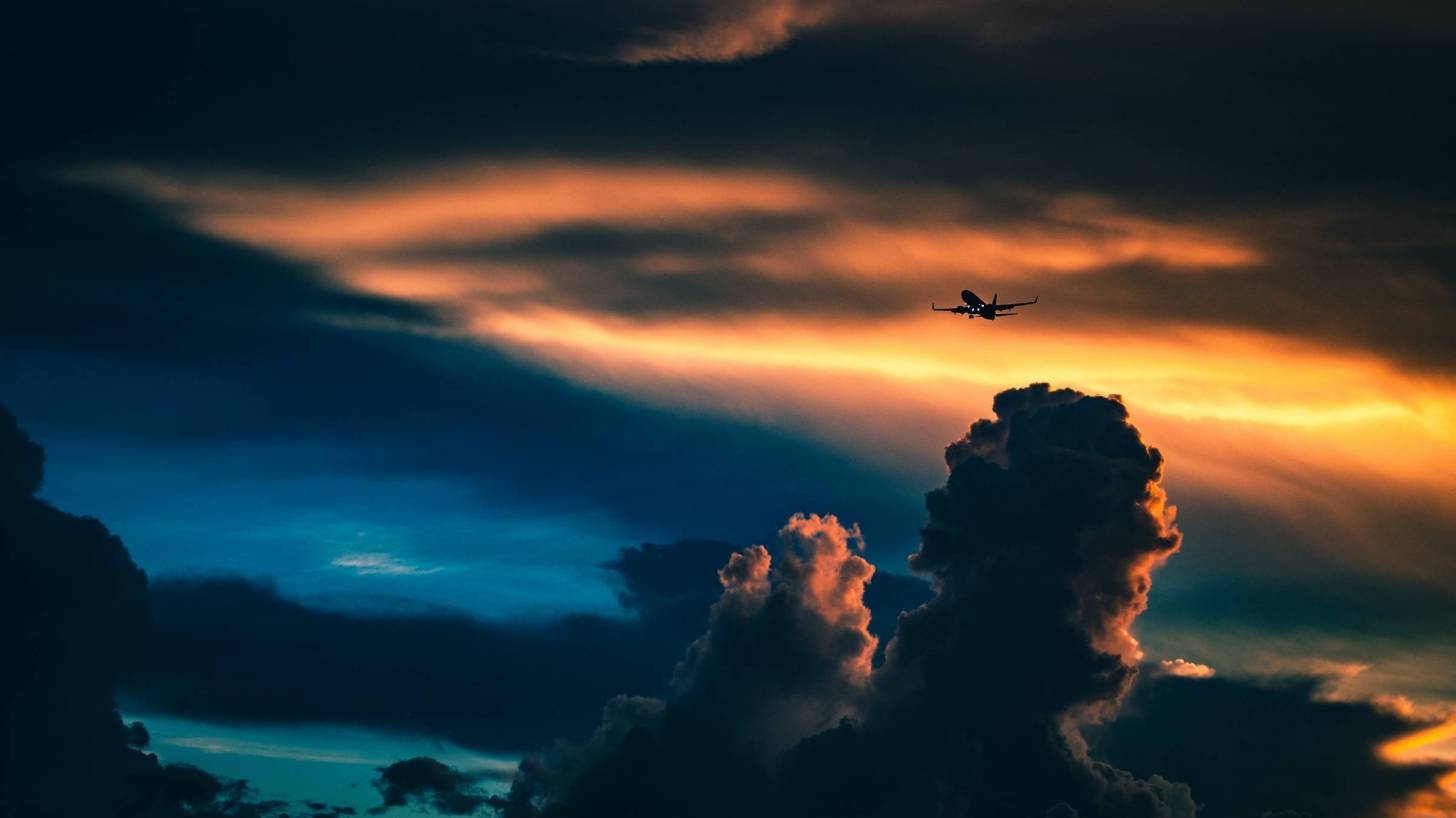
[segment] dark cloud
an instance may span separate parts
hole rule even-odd
[[[672,33],[713,27],[726,17],[752,21],[756,10],[845,5],[746,1],[733,3],[533,4],[429,4],[406,18],[386,3],[317,3],[303,10],[278,4],[138,4],[123,15],[92,1],[31,7],[15,20],[21,42],[9,55],[27,78],[12,139],[37,156],[260,164],[317,170],[473,152],[587,154],[770,163],[963,184],[985,179],[1145,193],[1186,202],[1195,194],[1308,196],[1354,185],[1410,191],[1448,191],[1450,115],[1428,101],[1450,78],[1450,24],[1413,26],[1389,6],[1365,14],[1259,13],[1159,14],[1138,3],[1130,14],[1072,13],[1086,4],[1034,3],[1043,19],[1089,21],[1045,37],[1010,39],[993,47],[966,41],[954,20],[987,20],[1028,4],[984,3],[945,18],[914,13],[903,25],[817,30],[763,59],[720,65],[687,62],[635,67],[555,59],[541,54],[609,53],[644,32]]]
[[[151,593],[156,629],[140,670],[122,685],[127,697],[165,711],[212,719],[288,722],[354,723],[440,736],[465,746],[506,752],[541,747],[555,735],[579,735],[590,727],[606,698],[623,690],[657,691],[682,649],[682,641],[666,642],[656,633],[634,623],[580,615],[546,623],[489,623],[458,615],[359,615],[316,609],[278,596],[272,588],[239,579],[158,582]]]
[[[135,566],[122,542],[95,519],[70,515],[32,496],[43,480],[44,451],[23,431],[10,411],[0,406],[0,619],[0,647],[10,663],[0,678],[0,724],[4,725],[0,756],[0,815],[56,818],[263,818],[286,814],[286,802],[260,799],[245,781],[222,779],[191,765],[159,763],[157,756],[141,752],[151,738],[141,722],[122,723],[113,698],[113,685],[126,667],[134,667],[149,626],[146,575]]]
[[[1080,815],[1193,816],[1188,788],[1155,775],[1144,781],[1087,757],[1077,727],[1110,714],[1135,676],[1137,650],[1126,630],[1145,605],[1150,570],[1179,546],[1163,505],[1160,455],[1143,444],[1120,402],[1036,385],[997,396],[997,420],[979,422],[946,455],[952,470],[947,485],[927,497],[929,518],[911,567],[932,577],[936,594],[924,605],[903,615],[882,667],[871,671],[872,642],[862,588],[872,569],[853,553],[853,536],[831,520],[795,518],[783,532],[787,548],[776,567],[763,549],[742,550],[719,573],[724,590],[705,634],[694,643],[666,700],[616,698],[590,741],[523,764],[504,811],[507,815],[674,814],[799,814],[807,809],[868,815],[1032,815],[1070,806]],[[730,793],[704,800],[710,781],[734,780]],[[847,768],[864,772],[853,789],[842,783]]]
[[[476,779],[434,759],[426,757],[415,757],[380,768],[378,777],[372,782],[382,795],[382,805],[368,811],[372,814],[380,814],[391,808],[415,804],[445,815],[467,815],[477,812],[489,802],[489,797],[478,787]]]
[[[31,496],[41,483],[44,454],[20,429],[12,414],[0,407],[0,564],[0,635],[10,667],[0,677],[0,701],[6,726],[0,758],[0,811],[9,814],[102,815],[113,805],[127,771],[140,766],[140,755],[128,748],[128,732],[115,712],[111,688],[120,666],[146,626],[146,579],[118,540],[96,520],[69,515]]]
[[[709,609],[722,591],[713,575],[735,548],[712,540],[626,548],[608,566],[619,583],[619,598],[634,620],[578,615],[545,622],[483,621],[447,611],[413,614],[349,613],[321,609],[281,597],[269,584],[238,579],[162,580],[151,587],[154,628],[134,672],[121,685],[127,697],[147,707],[212,719],[363,724],[445,737],[465,746],[503,752],[544,748],[556,736],[584,736],[598,718],[603,700],[623,691],[653,696],[663,691],[685,645],[705,630]],[[879,611],[870,628],[885,639],[893,632],[896,616],[928,598],[928,586],[918,579],[880,574],[865,593]]]
[[[1114,763],[1140,774],[1156,772],[1190,784],[1204,816],[1310,815],[1325,818],[1360,818],[1378,814],[1423,790],[1430,790],[1445,768],[1432,765],[1394,765],[1381,760],[1374,747],[1420,728],[1422,724],[1363,702],[1335,701],[1321,696],[1320,679],[1259,682],[1230,678],[1192,679],[1158,675],[1140,682],[1117,721],[1108,724],[1095,742],[1096,750]]]
[[[234,243],[215,240],[176,226],[175,219],[151,206],[114,194],[47,180],[0,177],[0,210],[9,216],[0,222],[0,262],[9,272],[6,299],[0,305],[0,343],[13,349],[63,350],[151,361],[214,363],[275,358],[318,344],[322,331],[320,319],[398,321],[427,327],[433,319],[426,311],[397,302],[345,292],[329,285],[318,271]]]

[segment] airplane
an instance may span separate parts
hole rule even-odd
[[[966,315],[970,320],[979,317],[989,320],[993,320],[1000,316],[1015,315],[1020,313],[1004,311],[1037,303],[1039,296],[1028,302],[1013,302],[1002,304],[998,302],[999,294],[993,294],[992,300],[989,304],[968,289],[962,291],[961,298],[965,304],[948,308],[941,308],[932,303],[932,310]]]

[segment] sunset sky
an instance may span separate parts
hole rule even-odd
[[[589,738],[613,695],[657,696],[684,712],[729,655],[704,652],[732,605],[732,553],[761,542],[774,556],[773,589],[804,587],[816,615],[889,644],[896,619],[962,574],[911,571],[932,489],[959,498],[945,452],[978,419],[1002,416],[1014,475],[1018,427],[1061,441],[1031,409],[992,409],[996,394],[1037,383],[1120,400],[1139,439],[1161,452],[1161,480],[1182,544],[1117,576],[1152,576],[1145,613],[1129,607],[1130,648],[1087,625],[1091,644],[1141,671],[1084,725],[1090,754],[1142,779],[1188,783],[1202,816],[1343,816],[1340,800],[1408,818],[1456,816],[1456,119],[1456,14],[1430,3],[988,2],[814,0],[281,2],[63,2],[22,8],[13,19],[0,249],[0,403],[46,455],[39,500],[106,525],[146,576],[147,625],[104,666],[122,720],[144,722],[156,760],[250,783],[253,798],[367,809],[391,805],[392,763],[432,757],[459,777],[401,789],[389,815],[520,813],[483,800],[531,777],[516,763]],[[1313,799],[1275,765],[1228,792],[1160,764],[1243,753],[1281,713],[1322,739],[1280,749],[1333,791]],[[935,312],[965,290],[1036,304],[995,323]],[[866,626],[815,570],[872,563]],[[817,698],[774,723],[806,722],[784,751],[845,715]],[[849,681],[887,697],[899,670],[879,657]],[[538,789],[542,816],[581,814],[569,797]],[[244,815],[190,802],[139,815]],[[903,741],[859,703],[868,741]],[[1062,519],[1046,497],[1020,510]],[[1332,766],[1333,742],[1361,771]],[[31,747],[17,725],[6,752]],[[21,576],[27,594],[62,598]]]

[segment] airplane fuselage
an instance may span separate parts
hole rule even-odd
[[[998,316],[1017,315],[1014,308],[1026,306],[1036,303],[1037,299],[1027,302],[1018,302],[998,303],[998,297],[993,297],[992,301],[988,303],[981,299],[969,290],[962,290],[963,305],[941,308],[932,303],[931,308],[936,311],[965,315],[969,320],[978,317],[988,320],[995,320]]]

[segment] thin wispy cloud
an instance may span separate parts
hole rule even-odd
[[[424,567],[397,558],[386,552],[351,552],[341,554],[333,559],[330,564],[334,567],[353,569],[357,575],[403,575],[420,576],[434,574],[442,570],[440,566]]]
[[[226,754],[323,763],[373,765],[386,763],[385,759],[365,756],[356,753],[299,747],[248,740],[213,736],[186,736],[165,739],[160,743],[197,750],[209,754]]]

